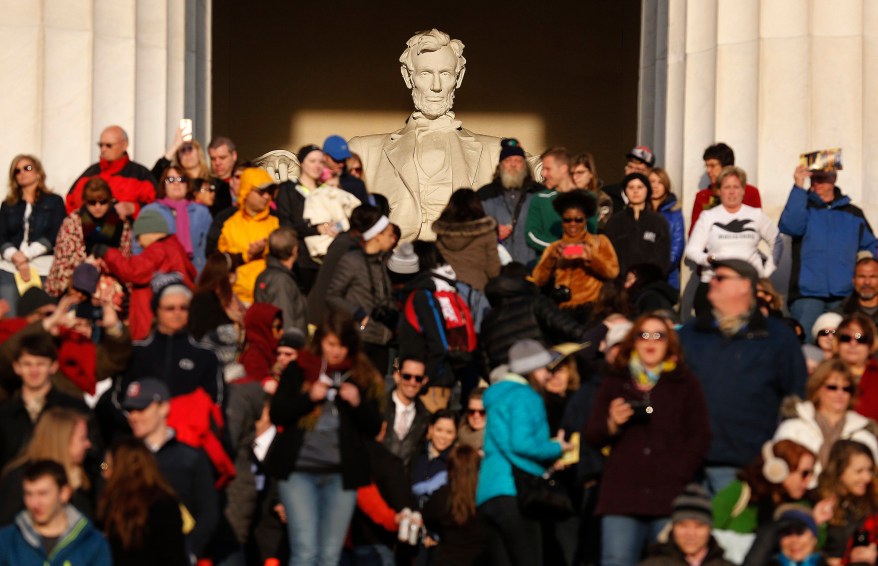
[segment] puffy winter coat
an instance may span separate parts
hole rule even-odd
[[[680,288],[680,263],[682,259],[685,247],[685,237],[686,233],[684,220],[681,207],[678,203],[675,195],[671,192],[661,204],[658,211],[662,214],[668,223],[670,230],[670,246],[671,250],[670,265],[670,271],[667,279],[669,284],[678,289]]]
[[[329,283],[326,295],[326,301],[329,306],[351,314],[358,322],[369,316],[368,321],[362,335],[363,340],[368,343],[383,345],[388,343],[393,335],[392,330],[371,316],[375,306],[394,306],[391,295],[391,284],[387,270],[380,254],[367,255],[361,248],[347,252],[341,259]]]
[[[483,290],[488,280],[500,274],[500,262],[497,246],[497,221],[490,217],[485,217],[480,219],[468,222],[452,223],[440,220],[434,221],[432,229],[437,235],[436,245],[444,258],[453,269],[459,280],[478,290]]]

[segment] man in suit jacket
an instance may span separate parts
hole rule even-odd
[[[455,89],[461,85],[465,70],[464,44],[433,28],[409,39],[400,60],[403,79],[411,91],[415,109],[403,128],[391,133],[356,137],[350,140],[350,149],[361,157],[367,184],[371,191],[386,196],[391,208],[390,220],[401,228],[403,241],[436,239],[431,226],[443,210],[453,191],[463,187],[480,187],[490,182],[499,159],[500,138],[477,134],[464,129],[451,110]]]

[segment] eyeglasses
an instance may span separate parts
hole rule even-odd
[[[92,206],[100,205],[102,206],[107,205],[111,203],[111,200],[107,199],[101,199],[99,200],[87,200],[86,203],[87,205]]]
[[[116,143],[98,142],[97,144],[99,148],[109,148],[115,145],[116,145]]]
[[[862,345],[868,345],[872,341],[861,333],[856,333],[852,335],[848,334],[840,334],[836,336],[837,340],[842,343],[849,343],[854,341]]]
[[[216,192],[216,188],[212,186],[208,187],[203,187],[199,188],[199,192],[207,192],[214,193]]]
[[[176,177],[172,176],[168,176],[165,180],[166,184],[183,183],[188,182],[188,178],[186,177],[178,176]]]
[[[562,222],[565,223],[575,223],[580,224],[585,222],[585,218],[583,217],[562,217]]]
[[[29,172],[34,170],[34,166],[29,164],[30,165],[26,165],[21,168],[16,168],[15,167],[14,172],[16,175],[24,171],[28,171]]]
[[[400,373],[401,378],[406,381],[414,380],[418,383],[422,383],[425,378],[425,375],[420,375],[405,373]]]
[[[668,336],[666,332],[660,331],[658,332],[641,332],[637,337],[638,339],[648,341],[663,341],[667,340]]]
[[[469,416],[476,416],[476,415],[484,417],[486,414],[486,410],[484,409],[473,409],[469,408],[467,412]]]
[[[724,282],[725,280],[744,279],[746,277],[736,275],[732,275],[714,274],[713,279],[720,283]]]
[[[824,386],[827,390],[835,392],[840,390],[851,395],[854,393],[854,387],[851,385],[846,386],[842,386],[834,384],[824,384]]]
[[[159,306],[159,310],[170,312],[177,312],[175,311],[184,312],[189,312],[189,305],[169,305],[167,306]]]
[[[824,330],[820,330],[817,334],[818,337],[822,337],[835,335],[836,331],[835,329],[822,329]]]

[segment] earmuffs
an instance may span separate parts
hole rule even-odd
[[[788,477],[790,472],[789,467],[786,461],[776,456],[773,451],[774,443],[770,440],[763,445],[762,454],[764,461],[762,472],[766,480],[773,484],[780,484]]]

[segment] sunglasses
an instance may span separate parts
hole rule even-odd
[[[109,148],[115,145],[115,143],[98,142],[97,144],[99,148]]]
[[[807,479],[808,478],[813,474],[814,470],[812,469],[807,469],[805,470],[801,470],[799,473],[803,479]]]
[[[199,192],[207,192],[214,193],[216,192],[216,188],[212,186],[208,187],[201,187],[199,190]]]
[[[476,415],[484,417],[486,414],[486,410],[484,409],[468,409],[467,411],[468,415],[472,416],[476,416]]]
[[[173,312],[177,311],[184,312],[189,312],[189,305],[171,305],[169,306],[160,306],[159,309],[166,312]]]
[[[580,224],[585,222],[585,218],[583,217],[563,217],[562,220],[563,223],[575,223]]]
[[[827,390],[835,392],[840,390],[851,395],[854,393],[854,387],[851,385],[847,386],[843,386],[832,384],[825,384],[824,386]]]
[[[862,334],[860,333],[855,333],[854,335],[846,334],[840,334],[836,336],[837,340],[842,343],[849,343],[854,341],[862,345],[867,345],[871,343],[871,340]]]
[[[354,167],[349,170],[349,172],[354,173],[360,173],[360,175],[363,171],[363,168],[361,167]]]
[[[175,177],[173,176],[169,176],[164,180],[168,184],[179,183],[183,183],[188,182],[188,178],[186,177],[179,176]]]
[[[668,336],[666,332],[661,331],[657,332],[641,332],[636,338],[647,341],[663,341],[667,340]]]
[[[400,375],[403,380],[408,381],[414,380],[418,383],[422,383],[425,378],[425,375],[420,375],[405,373],[401,373]]]
[[[184,145],[179,149],[179,153],[182,154],[187,154],[193,151],[194,150],[194,146],[190,145]]]
[[[270,188],[261,188],[259,189],[255,189],[252,191],[263,197],[272,197],[272,189]]]
[[[87,205],[92,206],[100,205],[102,206],[107,205],[111,203],[111,200],[107,199],[102,199],[100,200],[87,200],[86,203]]]
[[[29,172],[34,170],[34,166],[32,165],[26,165],[21,168],[16,168],[15,167],[14,172],[16,175],[24,171],[28,171]]]
[[[820,337],[830,336],[835,335],[836,331],[837,330],[831,329],[823,329],[818,332],[817,336]]]

